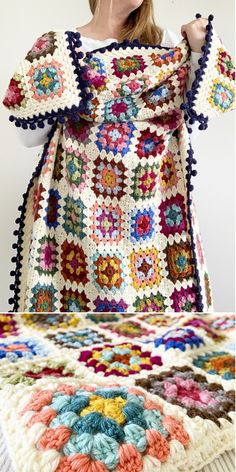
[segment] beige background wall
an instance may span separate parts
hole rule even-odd
[[[234,113],[230,112],[211,122],[208,130],[200,133],[195,142],[195,155],[198,160],[198,175],[195,179],[195,199],[213,287],[216,311],[234,311],[234,161]],[[19,60],[23,57],[38,36],[51,29],[79,26],[87,22],[90,16],[87,0],[42,0],[35,2],[28,0],[2,0],[0,8],[0,53],[1,63],[0,86],[0,97],[2,101],[10,77]],[[1,223],[0,236],[0,311],[9,309],[7,301],[9,294],[8,287],[11,281],[9,273],[12,268],[10,261],[12,254],[11,245],[13,241],[12,234],[18,206],[21,202],[21,195],[25,190],[32,172],[36,165],[41,148],[26,148],[20,143],[15,126],[9,122],[6,110],[0,104],[1,136],[0,158],[1,162],[0,185],[0,219]],[[205,18],[211,13],[215,15],[214,25],[228,49],[234,56],[234,0],[154,0],[156,18],[162,27],[167,27],[179,34],[181,25],[192,20],[199,11]],[[112,0],[121,2],[126,0]]]

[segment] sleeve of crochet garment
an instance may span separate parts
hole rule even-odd
[[[78,78],[78,58],[80,53],[74,55],[72,51],[71,42],[74,38],[69,37],[65,31],[50,31],[38,37],[31,48],[19,63],[11,77],[5,96],[2,103],[11,113],[9,120],[16,123],[15,124],[19,129],[32,131],[37,129],[37,135],[36,139],[26,139],[29,146],[42,144],[50,131],[52,125],[56,122],[63,123],[66,115],[75,113],[79,106],[81,101],[81,96]],[[77,47],[82,44],[76,44]]]
[[[186,88],[184,94],[184,103],[187,99],[186,94],[191,88],[195,78],[195,72],[199,66],[198,61],[203,53],[199,53],[191,51],[190,57],[189,68],[188,76],[186,84]],[[179,44],[183,37],[180,35],[178,35],[173,31],[167,28],[164,32],[162,43],[163,47],[174,47]],[[192,130],[191,137],[192,142],[198,135],[199,137],[200,132],[198,128],[198,123],[194,123],[191,128]]]
[[[180,107],[185,110],[187,122],[191,126],[197,123],[198,129],[203,130],[207,129],[208,125],[208,121],[218,115],[235,109],[235,68],[230,55],[224,44],[212,25],[213,15],[208,16],[208,24],[206,28],[205,42],[202,48],[203,53],[198,62],[198,67],[195,71],[195,77],[190,89],[186,92],[186,101]]]

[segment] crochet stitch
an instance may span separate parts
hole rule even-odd
[[[213,461],[216,456],[234,447],[234,388],[234,353],[230,346],[233,342],[234,332],[224,330],[232,315],[220,315],[221,322],[218,327],[212,328],[212,324],[220,319],[218,315],[176,314],[172,317],[164,313],[126,314],[123,322],[116,320],[117,314],[107,323],[92,320],[89,313],[78,314],[46,313],[24,313],[20,314],[0,314],[4,326],[15,326],[15,333],[5,329],[6,335],[0,343],[0,403],[5,406],[0,411],[0,422],[13,465],[14,472],[26,472],[36,469],[40,472],[131,472],[143,472],[162,469],[171,472],[179,472],[186,470],[203,472],[202,468]],[[171,328],[167,327],[166,320],[174,322]],[[213,329],[216,336],[211,336]]]
[[[191,193],[193,189],[192,178],[197,173],[193,168],[195,161],[189,135],[193,123],[198,120],[200,129],[206,129],[209,118],[234,108],[233,65],[229,55],[213,27],[210,14],[202,55],[191,90],[184,96],[189,66],[190,48],[186,38],[173,48],[140,44],[137,40],[117,43],[86,53],[81,52],[81,35],[76,31],[52,31],[42,34],[20,63],[10,82],[3,104],[12,114],[9,119],[24,128],[44,127],[44,123],[54,124],[44,147],[40,161],[31,179],[19,210],[17,244],[13,245],[17,252],[13,259],[16,267],[12,274],[15,282],[10,286],[14,293],[10,301],[14,311],[43,312],[155,312],[212,311],[211,289]]]

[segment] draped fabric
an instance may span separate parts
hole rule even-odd
[[[211,15],[208,22],[202,57],[191,89],[184,98],[189,67],[190,47],[186,38],[173,48],[141,44],[137,41],[117,43],[86,53],[81,52],[80,34],[76,31],[51,31],[42,35],[20,63],[12,77],[3,103],[12,113],[9,119],[24,128],[43,127],[45,122],[53,124],[39,162],[26,191],[17,221],[15,267],[12,299],[13,311],[46,312],[60,311],[175,312],[210,312],[213,308],[210,283],[192,195],[195,159],[190,139],[191,125],[198,120],[200,129],[206,129],[209,119],[234,108],[234,72],[231,58],[213,26]]]

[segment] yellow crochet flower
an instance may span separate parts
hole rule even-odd
[[[103,398],[93,394],[90,398],[90,405],[81,411],[80,416],[85,416],[90,413],[94,412],[103,414],[104,416],[114,420],[123,425],[125,421],[125,417],[121,410],[127,402],[127,400],[125,400],[121,397],[109,398]]]

